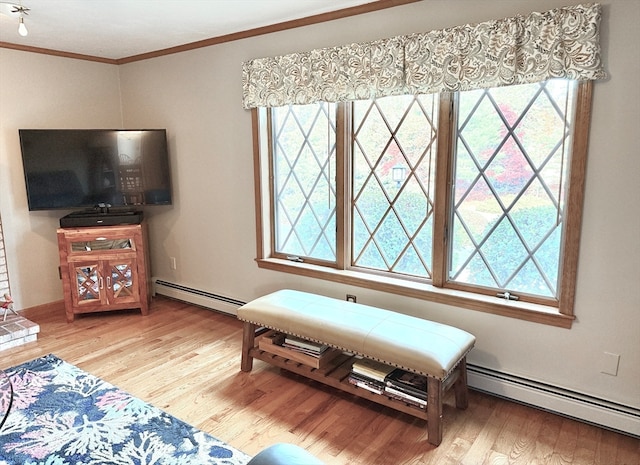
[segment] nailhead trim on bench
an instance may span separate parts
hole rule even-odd
[[[416,373],[442,380],[446,379],[473,347],[476,338],[459,328],[363,304],[351,303],[320,295],[285,289],[261,297],[244,305],[238,310],[237,317],[242,321],[327,345],[342,351],[368,358]]]
[[[331,347],[345,352],[363,357],[415,373],[442,380],[446,379],[456,368],[462,359],[466,357],[473,347],[466,351],[464,354],[453,367],[449,370],[444,378],[440,378],[428,373],[412,368],[407,367],[403,365],[391,362],[349,349],[347,349],[338,345],[330,344],[324,341],[290,332],[284,331],[278,328],[253,321],[239,318],[241,321],[253,324],[258,327],[262,327],[292,336],[297,337],[318,343],[327,345]]]
[[[468,404],[466,357],[474,344],[476,337],[460,329],[435,322],[398,314],[391,311],[359,304],[348,304],[356,307],[346,307],[342,301],[317,295],[288,290],[282,290],[255,300],[238,309],[238,319],[244,321],[241,366],[242,372],[250,372],[255,358],[350,393],[426,420],[427,424],[428,441],[436,446],[441,443],[443,435],[443,399],[446,391],[454,389],[456,408],[466,409]],[[341,363],[348,363],[352,356],[336,365],[338,377],[332,377],[333,370],[324,371],[269,350],[256,341],[262,328],[272,330],[324,344],[352,355],[382,362],[427,377],[427,403],[425,412],[406,406],[401,402],[388,400],[383,396],[377,396],[345,382]],[[411,367],[397,362],[405,357]],[[384,355],[394,358],[396,362],[385,360]],[[342,340],[353,349],[338,344]],[[312,337],[315,332],[322,337]]]

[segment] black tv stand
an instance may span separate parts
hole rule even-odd
[[[96,226],[106,226],[140,224],[143,218],[143,212],[136,210],[120,210],[101,207],[97,209],[75,212],[60,218],[60,228],[70,228]]]

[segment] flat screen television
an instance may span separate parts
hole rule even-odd
[[[109,208],[132,209],[148,205],[168,205],[172,203],[170,169],[165,129],[124,130],[110,129],[20,129],[19,132],[29,211],[39,210]]]

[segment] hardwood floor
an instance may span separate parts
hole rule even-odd
[[[73,323],[67,325],[62,304],[26,310],[21,314],[41,325],[38,341],[0,352],[0,368],[6,368],[51,353],[151,403],[251,455],[276,442],[291,442],[306,448],[329,465],[525,464],[529,465],[558,464],[640,465],[640,440],[473,391],[466,411],[456,410],[450,397],[444,409],[444,436],[442,444],[437,448],[427,443],[425,422],[286,373],[257,360],[251,373],[240,373],[241,324],[235,318],[174,300],[156,297],[147,317],[135,311],[78,316]]]

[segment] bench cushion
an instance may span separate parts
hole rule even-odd
[[[241,320],[333,346],[337,348],[442,380],[454,369],[456,365],[472,348],[476,338],[467,332],[450,326],[374,307],[294,290],[281,290],[254,300],[240,307],[237,316]]]

